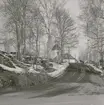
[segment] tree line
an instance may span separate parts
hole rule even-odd
[[[44,55],[49,59],[51,55],[52,47],[57,43],[60,48],[60,53],[62,58],[63,55],[66,47],[67,48],[70,49],[74,47],[75,47],[78,42],[77,38],[75,22],[72,18],[70,14],[67,9],[64,8],[64,7],[67,2],[68,1],[60,0],[3,0],[0,6],[1,11],[3,15],[6,19],[5,20],[4,29],[5,37],[9,32],[9,37],[12,37],[5,41],[13,40],[12,46],[14,46],[16,50],[17,54],[17,59],[20,60],[21,60],[23,56],[27,53],[30,53],[32,50],[36,57],[39,57],[41,52],[44,51]],[[42,49],[41,47],[42,45]]]
[[[104,56],[104,0],[80,0],[81,14],[79,17],[82,23],[81,26],[83,30],[84,35],[87,36],[88,39],[87,44],[87,48],[85,52],[86,52],[85,55],[86,57],[86,55],[89,56],[85,59],[95,60],[96,61],[103,60]],[[90,57],[93,56],[91,57],[96,59],[92,59],[88,57],[90,56]]]

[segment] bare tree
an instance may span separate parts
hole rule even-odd
[[[25,42],[26,40],[25,35],[26,35],[25,31],[26,23],[26,18],[25,20],[26,16],[26,10],[28,2],[28,0],[17,0],[19,1],[15,0],[6,0],[4,3],[4,9],[3,9],[5,13],[6,17],[7,15],[6,28],[10,29],[9,30],[9,31],[16,35],[17,49],[17,57],[20,61],[21,57],[21,45],[24,45],[24,49],[26,49],[26,42]]]
[[[68,47],[70,49],[74,47],[75,47],[75,46],[77,43],[77,37],[75,33],[75,28],[76,30],[74,23],[74,22],[69,13],[63,8],[57,8],[55,12],[56,24],[56,25],[58,32],[58,37],[59,43],[61,50],[61,55],[62,59],[60,60],[63,60],[63,56],[65,48],[66,47]]]
[[[53,4],[53,1],[51,0],[39,0],[40,6],[42,13],[42,14],[44,18],[44,25],[46,29],[46,33],[48,37],[47,44],[47,57],[49,60],[50,57],[50,53],[51,47],[50,44],[51,46],[51,41],[52,37],[51,32],[53,30],[51,30],[53,18],[53,8],[54,10],[52,2]]]
[[[87,0],[81,0],[84,2],[82,2],[83,4],[81,6],[82,9],[81,20],[83,20],[83,28],[85,31],[84,30],[85,34],[91,39],[92,46],[91,44],[92,49],[95,49],[99,54],[101,59],[103,59],[104,49],[104,39],[103,35],[104,25],[103,26],[104,20],[101,18],[103,18],[102,15],[102,11],[103,11],[102,7],[104,6],[104,1],[102,0],[89,0],[91,1]]]
[[[44,20],[42,16],[38,7],[36,9],[36,6],[33,10],[33,7],[31,11],[30,10],[31,14],[31,18],[30,18],[28,26],[30,30],[31,35],[29,35],[30,38],[29,38],[31,42],[31,38],[33,39],[32,43],[32,45],[34,41],[35,45],[35,47],[34,45],[35,49],[35,54],[34,54],[36,58],[36,61],[39,56],[40,50],[40,39],[42,35],[43,37],[44,33],[44,29],[43,24],[44,26]]]
[[[60,7],[59,6],[63,8],[65,3],[67,2],[64,0],[39,0],[38,4],[39,2],[39,8],[40,6],[41,13],[44,18],[44,24],[46,33],[48,38],[46,39],[48,39],[47,42],[47,57],[49,60],[51,51],[52,48],[52,46],[51,42],[52,44],[53,30],[53,25],[54,17],[54,13],[56,9],[56,7]]]
[[[54,36],[58,36],[59,43],[61,47],[61,54],[63,57],[64,49],[66,47],[70,49],[71,48],[75,46],[77,42],[76,38],[77,38],[75,31],[74,22],[69,14],[64,8],[64,6],[65,2],[61,2],[64,0],[35,0],[31,0],[31,3],[30,0],[5,0],[4,5],[4,12],[6,17],[7,15],[6,27],[10,33],[15,36],[17,48],[17,57],[20,61],[21,60],[21,56],[25,54],[27,50],[28,44],[29,44],[31,49],[35,49],[35,51],[34,51],[37,58],[39,56],[40,44],[41,34],[42,36],[46,34],[45,38],[47,39],[47,43],[46,41],[47,47],[47,55],[46,53],[48,60],[50,57],[50,55],[53,43],[52,41]],[[53,33],[56,31],[58,33]],[[27,43],[28,41],[29,43]]]

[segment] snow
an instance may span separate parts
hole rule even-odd
[[[17,73],[25,73],[25,70],[15,65],[14,63],[8,56],[1,54],[1,55],[9,60],[9,62],[11,62],[15,68],[12,68],[2,64],[0,64],[0,67],[4,69],[5,70]]]
[[[53,50],[51,53],[51,57],[53,60],[56,56],[57,58],[57,50]]]
[[[36,69],[43,70],[45,68],[40,65],[34,65],[35,70]]]
[[[70,61],[68,62],[72,63],[76,63],[75,59],[70,59]]]
[[[62,65],[54,63],[53,64],[53,68],[57,70],[55,71],[47,74],[52,77],[57,77],[63,74],[66,69],[69,65],[68,61],[67,63],[63,63]]]
[[[87,64],[87,65],[92,67],[96,72],[101,72],[99,73],[103,74],[103,71],[94,66],[92,65],[94,64]]]
[[[4,70],[11,71],[17,73],[25,73],[26,71],[26,69],[21,68],[17,66],[16,65],[9,57],[2,55],[5,57],[8,59],[9,59],[9,60],[13,65],[15,68],[12,68],[2,64],[0,64],[0,68],[1,66]],[[34,65],[34,67],[33,66],[27,68],[28,72],[33,73],[41,73],[33,69],[35,68],[36,70],[36,68],[40,70],[41,70],[45,69],[41,66],[39,65]],[[27,64],[24,64],[24,63],[17,60],[17,62],[27,66],[31,66]]]
[[[27,71],[17,66],[14,67],[16,68],[11,68],[2,64],[0,64],[0,68],[1,67],[5,70],[17,73],[25,73]],[[33,74],[41,73],[39,72],[35,70],[34,70],[33,66],[32,66],[28,68],[29,72],[28,70],[29,73],[35,73]],[[37,68],[41,70],[43,69],[43,66],[42,68],[39,64],[37,67]],[[36,65],[34,66],[36,67]]]
[[[31,67],[30,67],[28,72],[31,73],[37,74],[41,72],[36,71],[33,67],[32,65]]]
[[[17,73],[24,73],[25,71],[23,69],[16,66],[15,67],[17,68],[11,68],[2,64],[0,64],[0,68],[1,67],[5,70]]]
[[[17,66],[14,67],[16,67],[15,72],[20,73],[25,73],[25,70]]]
[[[16,60],[17,62],[18,63],[22,64],[26,66],[30,66],[30,64],[27,64],[18,60]]]
[[[74,59],[64,59],[63,62],[75,63],[76,63],[76,60]]]
[[[37,69],[41,71],[45,70],[43,69],[45,68],[40,65],[34,65],[34,68],[33,66],[29,67],[29,71],[28,72],[36,74],[41,73],[38,71],[35,70]]]

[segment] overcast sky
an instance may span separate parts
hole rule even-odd
[[[83,34],[80,34],[80,30],[81,32],[80,27],[80,19],[79,21],[78,17],[81,13],[79,2],[79,0],[69,0],[66,6],[66,7],[69,11],[72,17],[75,21],[77,25],[78,30],[77,28],[78,32],[77,30],[78,33],[77,34],[79,33],[79,44],[77,49],[76,47],[76,49],[72,51],[73,56],[77,56],[77,58],[81,50],[84,50],[86,45],[86,40]]]

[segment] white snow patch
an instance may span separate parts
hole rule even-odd
[[[87,65],[92,67],[92,69],[93,67],[96,72],[101,72],[99,73],[103,74],[103,71],[99,69],[92,64],[87,64]]]
[[[67,62],[72,63],[76,63],[76,60],[74,59],[65,59],[62,61],[66,63]]]
[[[31,73],[37,74],[41,72],[36,71],[33,67],[32,65],[31,67],[30,67],[28,72]]]
[[[47,74],[52,77],[57,77],[63,74],[66,69],[69,65],[69,63],[65,63],[61,65],[60,64],[52,63],[53,64],[53,68],[57,70],[55,71]]]
[[[37,74],[44,70],[44,69],[45,68],[40,65],[31,65],[33,66],[29,67],[29,71],[28,72],[32,73]],[[36,71],[36,69],[40,70],[41,71]]]
[[[35,70],[36,69],[43,70],[45,68],[40,65],[34,65]]]
[[[26,66],[30,66],[30,64],[27,64],[18,60],[17,61],[16,59],[17,63],[22,64]]]
[[[4,70],[11,71],[17,73],[24,73],[25,71],[23,69],[16,66],[15,67],[17,68],[11,68],[2,64],[0,64],[0,68],[1,66]]]
[[[16,67],[15,72],[20,73],[25,73],[25,70],[17,66],[14,67]]]

